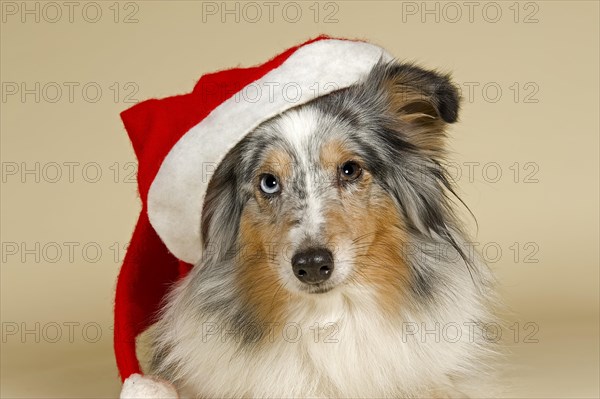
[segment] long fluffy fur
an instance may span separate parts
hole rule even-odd
[[[459,97],[448,76],[424,70],[411,64],[379,63],[363,82],[289,111],[259,127],[231,151],[213,176],[203,211],[202,234],[206,251],[201,262],[172,290],[154,331],[152,372],[174,383],[185,397],[457,397],[468,394],[479,395],[478,384],[490,370],[489,363],[495,352],[495,344],[482,335],[484,325],[495,322],[493,280],[486,266],[468,244],[468,239],[455,215],[452,184],[443,167],[445,126],[458,120]],[[275,215],[296,214],[289,230],[300,229],[300,220],[319,219],[306,210],[310,196],[320,196],[320,201],[335,202],[334,192],[320,186],[310,189],[301,182],[327,181],[327,175],[307,177],[308,172],[306,154],[318,153],[324,142],[335,138],[364,161],[372,181],[372,198],[391,207],[399,219],[390,221],[401,240],[389,243],[379,251],[406,267],[406,274],[394,274],[396,280],[366,284],[357,262],[362,236],[340,247],[336,256],[350,258],[346,279],[329,292],[321,294],[300,294],[283,270],[281,257],[264,257],[254,271],[264,279],[251,284],[240,284],[255,258],[263,256],[253,249],[246,251],[241,222],[247,213],[257,212],[254,178],[268,148],[278,148],[292,153],[296,186],[290,186],[286,204],[278,203]],[[384,306],[376,284],[398,291],[397,299]],[[360,260],[378,267],[399,267],[368,258]],[[293,132],[300,127],[312,132],[300,140]],[[296,250],[303,239],[291,237],[289,245]],[[280,218],[262,223],[262,228],[282,223]]]

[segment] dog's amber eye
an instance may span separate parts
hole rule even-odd
[[[343,181],[353,181],[359,178],[362,174],[362,169],[358,163],[354,161],[348,161],[341,166],[340,171],[340,179]]]
[[[260,178],[260,189],[266,194],[270,195],[275,194],[280,191],[280,185],[277,179],[274,175],[270,174],[263,174]]]

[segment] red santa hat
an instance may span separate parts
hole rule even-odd
[[[287,110],[338,89],[347,87],[360,81],[380,59],[392,59],[382,48],[365,42],[321,36],[287,50],[263,64],[255,67],[230,69],[202,76],[191,93],[162,99],[153,99],[142,102],[125,111],[121,115],[138,160],[138,183],[142,209],[124,260],[117,282],[115,305],[114,343],[118,369],[125,384],[122,395],[169,395],[169,387],[154,384],[156,380],[142,376],[135,346],[136,337],[151,325],[162,301],[171,285],[186,274],[202,256],[202,239],[200,229],[202,204],[211,174],[230,149],[261,123]]]

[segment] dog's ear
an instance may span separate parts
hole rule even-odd
[[[393,110],[404,119],[413,120],[438,118],[447,123],[454,123],[458,118],[460,98],[457,88],[452,83],[449,75],[423,69],[412,64],[396,63],[386,65],[382,83],[391,96]]]
[[[460,97],[458,89],[453,85],[449,75],[423,69],[412,64],[394,62],[379,66],[379,86],[386,94],[388,111],[398,123],[398,127],[407,137],[408,141],[421,148],[427,150],[439,151],[443,149],[443,135],[446,124],[457,122],[460,104]]]

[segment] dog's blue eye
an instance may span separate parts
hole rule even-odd
[[[362,174],[362,169],[358,163],[354,161],[348,161],[341,166],[340,171],[340,176],[343,181],[352,181],[358,179]]]
[[[269,194],[273,194],[277,193],[280,189],[279,183],[277,179],[274,175],[270,174],[264,174],[261,176],[260,183],[260,188],[264,193]]]

